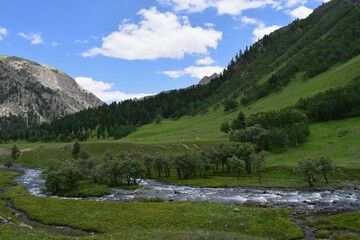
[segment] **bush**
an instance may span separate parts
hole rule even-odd
[[[54,194],[60,195],[64,195],[71,191],[72,190],[78,187],[79,183],[83,178],[82,174],[76,167],[71,164],[66,164],[66,163],[56,169],[52,170],[49,171],[46,178],[46,186],[47,190],[48,190]]]
[[[226,99],[224,103],[224,111],[227,112],[238,108],[239,105],[238,102],[233,99]]]

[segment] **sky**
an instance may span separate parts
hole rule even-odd
[[[13,0],[2,1],[0,19],[0,55],[16,56],[49,65],[66,73],[72,77],[84,88],[93,93],[105,102],[121,101],[131,98],[138,98],[168,90],[184,88],[197,83],[202,77],[221,72],[236,54],[271,32],[290,23],[294,20],[306,18],[317,7],[322,4],[323,0],[50,0]]]

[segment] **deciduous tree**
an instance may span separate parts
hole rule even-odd
[[[317,169],[317,167],[313,158],[305,158],[299,161],[298,162],[298,170],[301,174],[305,176],[308,182],[309,186],[309,187],[313,187],[313,182],[315,179],[314,174],[316,173]]]

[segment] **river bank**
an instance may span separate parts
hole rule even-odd
[[[254,188],[243,188],[239,187],[229,188],[204,188],[176,185],[149,179],[140,181],[141,188],[134,190],[112,189],[112,194],[99,197],[83,198],[70,198],[79,200],[83,199],[99,201],[107,201],[111,202],[118,201],[137,201],[145,199],[161,199],[164,201],[172,201],[183,202],[187,201],[198,202],[212,202],[225,204],[246,205],[250,205],[266,207],[271,206],[288,207],[299,211],[303,210],[317,212],[335,212],[358,211],[360,208],[360,190],[352,189],[338,189],[314,191],[306,191],[286,189]],[[17,166],[13,166],[10,170],[20,171],[24,173],[13,180],[18,184],[24,186],[31,195],[43,197],[64,198],[62,197],[53,196],[49,193],[44,193],[45,185],[45,181],[41,177],[42,173],[42,169],[34,169]]]

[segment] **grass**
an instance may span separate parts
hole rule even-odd
[[[66,225],[81,229],[105,233],[127,232],[132,231],[163,231],[167,232],[175,238],[177,232],[197,232],[199,231],[208,233],[217,232],[221,232],[236,233],[246,235],[278,239],[294,239],[303,237],[303,232],[298,226],[288,220],[288,217],[291,211],[287,209],[242,207],[238,207],[241,211],[235,212],[233,206],[211,203],[183,202],[164,203],[158,202],[106,202],[86,201],[68,200],[48,198],[41,198],[28,195],[25,191],[23,187],[12,187],[3,194],[3,198],[10,198],[16,208],[26,212],[30,219],[53,225]]]
[[[6,203],[4,200],[0,200],[0,239],[8,240],[23,240],[52,239],[56,240],[71,239],[75,239],[70,236],[66,236],[53,232],[46,230],[48,229],[31,228],[27,225],[22,223],[17,216],[13,214],[12,210],[6,207]],[[0,188],[5,186],[14,184],[12,179],[20,173],[11,171],[4,170],[0,170]]]
[[[351,168],[360,169],[360,140],[359,136],[360,132],[360,119],[359,117],[353,118],[336,121],[329,121],[329,122],[310,124],[310,131],[311,133],[308,141],[296,148],[291,148],[283,153],[271,153],[269,160],[270,166],[281,165],[295,166],[299,160],[305,157],[323,156],[324,155],[329,157],[333,160],[335,165],[347,168]]]
[[[333,239],[338,240],[360,240],[360,212],[353,212],[351,213],[342,213],[320,218],[316,221],[311,225],[319,230],[315,233],[317,238]]]
[[[106,195],[111,193],[110,189],[105,185],[95,184],[93,182],[85,181],[81,181],[79,185],[75,188],[63,195],[61,196],[76,197],[98,197]]]
[[[272,167],[265,168],[261,174],[261,184],[255,174],[249,175],[243,172],[238,181],[235,173],[227,173],[227,169],[224,173],[218,172],[216,176],[209,172],[206,178],[200,177],[189,179],[179,179],[174,175],[168,178],[161,178],[158,180],[175,184],[205,187],[266,187],[285,188],[308,189],[308,182],[304,180],[304,176],[297,173],[293,167],[285,166],[272,166]],[[354,187],[348,182],[360,182],[360,169],[353,169],[337,168],[336,171],[328,175],[329,180],[329,184],[326,184],[323,176],[319,173],[315,175],[318,180],[314,182],[315,188],[343,187]]]
[[[298,160],[304,157],[308,157],[325,155],[333,159],[335,165],[348,168],[355,168],[360,169],[360,138],[358,137],[360,133],[360,117],[341,120],[310,124],[310,135],[308,141],[296,148],[290,148],[286,151],[281,153],[271,152],[267,166],[276,166],[280,165],[295,166]],[[198,150],[206,146],[215,146],[219,142],[207,142],[163,143],[144,144],[119,141],[111,142],[81,143],[81,149],[95,155],[99,155],[107,152],[111,152],[117,154],[124,151],[129,152],[139,152],[153,154],[159,152],[169,154]],[[46,147],[35,144],[25,146],[33,151],[24,152],[21,160],[17,163],[33,167],[44,167],[55,160],[60,160],[71,157],[71,152],[72,144],[62,145],[53,144]],[[20,143],[19,148],[24,148]]]
[[[131,143],[120,141],[102,141],[100,142],[85,142],[81,143],[81,150],[89,153],[92,155],[97,156],[106,153],[118,154],[122,152],[136,152],[152,154],[161,153],[167,154],[180,153],[186,151],[193,151],[198,150],[206,146],[212,146],[217,143],[211,142],[209,143],[205,142],[173,143],[151,144],[143,144]],[[40,168],[45,168],[56,162],[62,161],[65,159],[72,157],[71,152],[73,143],[31,143],[18,142],[5,145],[1,145],[1,148],[11,148],[14,144],[23,152],[20,159],[16,160],[14,164]]]
[[[333,160],[336,167],[335,173],[329,176],[330,182],[329,186],[336,187],[343,186],[348,186],[348,181],[360,181],[360,138],[358,137],[360,133],[360,118],[350,118],[342,120],[311,124],[310,127],[311,134],[308,141],[296,148],[290,148],[284,152],[280,153],[271,151],[268,159],[266,163],[266,170],[263,174],[263,179],[261,185],[258,181],[254,173],[253,177],[242,174],[240,181],[236,181],[234,174],[229,174],[214,176],[208,174],[209,178],[201,178],[179,181],[174,177],[169,179],[173,182],[184,184],[195,185],[204,187],[243,186],[288,187],[307,187],[306,182],[303,181],[303,177],[293,172],[297,165],[297,161],[305,157],[328,156]],[[111,142],[99,142],[81,143],[81,149],[88,152],[92,155],[98,156],[106,152],[117,154],[124,151],[129,152],[138,152],[147,153],[153,155],[159,152],[167,154],[173,154],[188,151],[197,151],[206,146],[215,146],[219,142],[192,142],[149,143],[145,144],[124,142],[125,141],[113,141]],[[62,144],[53,143],[44,146],[39,143],[31,144],[25,144],[21,143],[17,145],[22,149],[31,149],[23,153],[21,159],[15,163],[27,166],[45,168],[54,163],[71,157],[72,143]],[[316,186],[321,187],[328,186],[323,182],[323,178],[319,175]]]
[[[13,223],[11,224],[3,224],[5,225],[0,224],[0,239],[7,240],[59,240],[80,239],[76,237],[62,235],[45,229],[34,228],[32,229],[23,225],[21,225],[18,223]]]
[[[322,218],[315,223],[315,226],[319,228],[319,229],[328,230],[348,230],[356,232],[360,234],[360,212],[354,212],[350,213],[346,213],[338,214],[327,217]]]
[[[220,124],[224,122],[229,121],[235,118],[240,110],[244,112],[247,116],[250,114],[262,111],[278,110],[285,107],[293,105],[300,99],[312,96],[319,92],[324,91],[330,88],[334,88],[347,85],[353,78],[360,75],[360,55],[344,64],[335,67],[307,81],[303,81],[300,76],[292,81],[288,86],[284,87],[282,91],[271,94],[247,106],[242,106],[236,111],[225,113],[222,107],[210,110],[205,114],[194,116],[185,116],[176,120],[165,120],[158,124],[152,123],[141,127],[135,132],[126,137],[125,140],[129,142],[146,143],[190,142],[193,141],[223,141],[227,140],[227,136],[220,132]]]
[[[13,185],[15,184],[13,180],[13,178],[19,175],[21,173],[10,171],[4,170],[0,170],[0,189],[8,185]]]
[[[85,237],[85,239],[98,239],[102,240],[102,239],[106,240],[111,239],[125,239],[148,240],[152,239],[161,240],[166,240],[170,239],[177,240],[200,240],[209,239],[207,240],[216,239],[221,240],[225,239],[248,240],[256,240],[267,239],[269,238],[264,238],[235,233],[215,231],[211,232],[201,231],[192,231],[188,230],[182,231],[177,231],[155,230],[137,230],[135,231],[127,231],[112,233],[105,234],[92,237]]]

